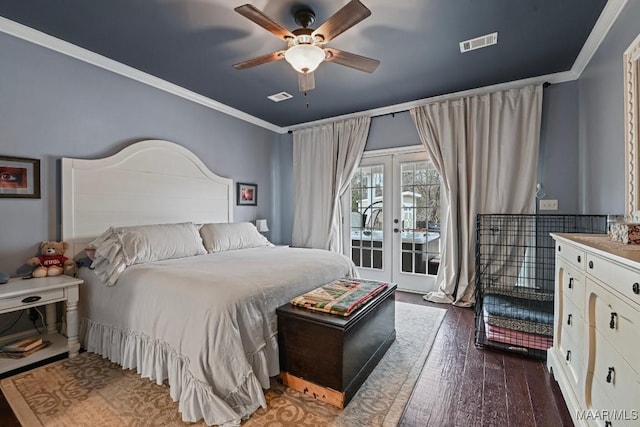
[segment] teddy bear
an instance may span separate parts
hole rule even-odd
[[[68,243],[63,241],[59,242],[53,241],[44,241],[40,244],[41,254],[39,257],[33,257],[26,262],[32,266],[37,266],[31,275],[36,278],[51,276],[57,276],[63,274],[73,274],[74,262],[63,255],[68,247]]]

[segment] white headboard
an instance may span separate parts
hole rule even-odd
[[[62,158],[62,239],[69,243],[68,254],[75,256],[85,248],[86,244],[112,226],[123,226],[186,222],[202,223],[217,222],[233,222],[233,191],[232,180],[220,177],[213,173],[192,152],[174,143],[158,140],[145,140],[131,145],[110,157],[94,160]]]

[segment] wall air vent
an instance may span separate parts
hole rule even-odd
[[[498,37],[498,32],[493,33],[489,34],[475,38],[460,42],[459,44],[461,53],[464,53],[473,50],[485,47],[496,44]]]
[[[292,98],[292,95],[286,92],[281,92],[267,97],[269,99],[275,102],[278,102]]]

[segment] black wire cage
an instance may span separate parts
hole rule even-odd
[[[555,244],[549,233],[607,233],[607,215],[541,215],[477,214],[476,245],[475,332],[475,344],[479,347],[490,347],[519,353],[544,360],[547,349],[552,346],[553,338],[555,255]]]

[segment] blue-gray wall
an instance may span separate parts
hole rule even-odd
[[[369,134],[365,148],[366,151],[416,145],[421,145],[418,133],[409,112],[403,112],[376,117],[372,118]]]
[[[287,244],[291,243],[292,230],[293,226],[294,203],[293,164],[293,138],[291,134],[285,134],[280,136],[279,144],[280,164],[280,176],[281,180],[280,193],[281,196],[279,201],[281,224],[281,241]]]
[[[624,192],[624,121],[623,72],[623,53],[640,32],[640,0],[629,0],[627,4],[603,41],[579,80],[579,95],[580,115],[579,124],[581,159],[580,175],[581,179],[581,206],[584,211],[590,213],[623,213],[625,197]]]
[[[257,207],[235,206],[234,219],[238,221],[268,218],[272,229],[271,237],[278,243],[280,219],[272,216],[276,211],[272,197],[273,169],[273,150],[278,148],[279,135],[135,81],[25,41],[0,33],[0,154],[41,159],[42,199],[0,199],[0,270],[12,273],[30,257],[35,255],[39,241],[60,238],[60,157],[98,158],[113,154],[133,142],[144,139],[163,139],[175,142],[191,150],[214,172],[237,181],[255,183],[259,185],[259,203]]]
[[[59,238],[59,158],[63,156],[94,158],[114,153],[133,141],[150,138],[166,139],[182,144],[196,153],[215,172],[232,179],[259,183],[260,203],[259,208],[236,207],[235,220],[252,220],[257,217],[268,218],[271,230],[269,236],[276,243],[290,243],[293,215],[292,136],[273,133],[128,79],[0,33],[0,154],[38,158],[42,160],[43,196],[41,200],[0,199],[0,268],[12,272],[15,267],[34,254],[39,240]],[[624,206],[624,141],[622,65],[622,53],[640,31],[640,0],[630,0],[578,82],[553,85],[544,91],[539,177],[547,198],[559,199],[559,213],[620,213]],[[418,136],[408,112],[373,118],[366,150],[371,150],[419,144]]]
[[[558,211],[547,213],[576,214],[581,213],[579,203],[579,163],[578,148],[579,144],[578,121],[579,117],[578,94],[578,82],[573,82],[552,85],[544,89],[538,171],[538,183],[542,184],[541,195],[546,199],[558,199]]]

